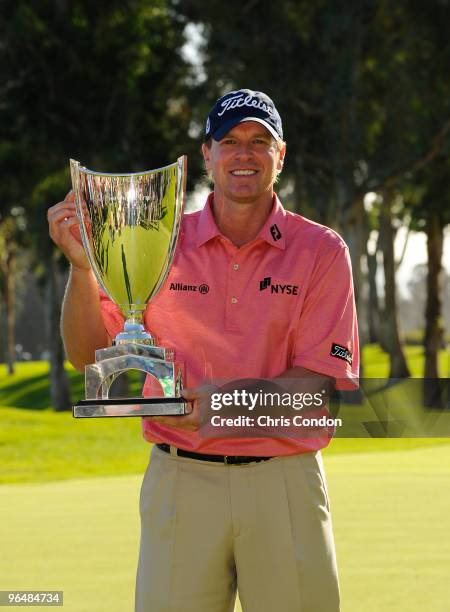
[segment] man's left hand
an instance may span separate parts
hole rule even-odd
[[[200,423],[200,407],[202,402],[209,401],[212,393],[218,388],[212,385],[206,385],[192,389],[183,389],[182,396],[188,403],[187,410],[191,410],[188,414],[180,416],[153,416],[143,417],[144,419],[154,423],[158,423],[185,430],[192,431],[198,430]]]

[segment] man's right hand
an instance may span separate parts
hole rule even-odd
[[[75,199],[75,193],[71,190],[62,201],[48,209],[47,215],[49,226],[49,232],[52,239],[65,255],[75,270],[90,270],[91,267],[82,243],[79,224],[79,220],[76,212]]]

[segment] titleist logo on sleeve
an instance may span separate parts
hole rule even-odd
[[[349,350],[349,349],[345,347],[335,343],[333,343],[331,349],[330,356],[338,358],[347,361],[351,366],[352,362],[352,354]]]
[[[220,117],[226,112],[235,108],[245,106],[253,108],[257,108],[265,111],[272,115],[274,110],[264,102],[257,99],[249,95],[244,97],[240,94],[241,95],[233,96],[231,97],[221,103],[223,110],[217,113]]]

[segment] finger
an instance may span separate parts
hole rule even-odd
[[[199,398],[200,397],[200,393],[199,389],[196,389],[184,388],[181,393],[182,397],[188,401],[192,401]]]
[[[58,223],[59,221],[64,220],[69,218],[78,219],[76,212],[66,208],[61,208],[51,214],[47,217],[50,223]]]
[[[79,225],[79,221],[78,218],[70,217],[66,217],[61,221],[60,226],[66,228],[68,228]]]
[[[64,210],[69,211],[73,213],[76,212],[76,205],[70,202],[63,201],[51,207],[47,210],[47,217],[49,218],[60,211],[60,210]]]
[[[66,199],[50,207],[47,212],[47,216],[55,211],[59,210],[59,209],[64,207],[74,211],[77,210],[77,204],[74,197],[70,197],[66,196]],[[84,213],[88,213],[88,209],[85,201],[81,201],[81,207]],[[72,191],[68,193],[73,193]]]
[[[51,222],[49,225],[49,233],[53,240],[59,245],[66,244],[68,237],[71,241],[74,239],[80,243],[80,239],[72,233],[72,228],[80,228],[79,221],[75,216],[70,218],[64,218],[56,222]]]
[[[148,422],[156,423],[173,427],[180,429],[189,429],[193,430],[197,428],[197,419],[191,414],[183,416],[151,416],[143,417],[144,419],[150,421]]]
[[[68,206],[59,206],[49,210],[47,214],[48,222],[51,223],[56,223],[62,219],[70,218],[74,218],[79,219],[78,213],[76,209]],[[86,223],[90,222],[85,213],[83,217]]]

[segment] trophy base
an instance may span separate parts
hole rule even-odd
[[[78,418],[111,417],[131,417],[154,416],[171,416],[187,414],[187,403],[182,397],[163,397],[159,398],[136,398],[98,399],[80,400],[72,409],[73,417]]]

